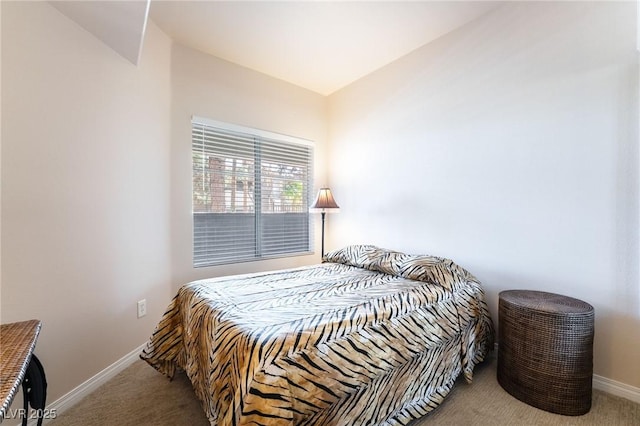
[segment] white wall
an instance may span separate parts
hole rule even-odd
[[[55,400],[143,343],[149,336],[173,293],[170,281],[170,220],[169,216],[170,146],[170,41],[153,23],[148,26],[142,60],[137,68],[45,2],[2,2],[2,300],[2,323],[38,318],[44,322],[36,350],[45,367],[49,386],[48,402]],[[136,300],[147,298],[149,315],[141,319],[136,318]]]
[[[496,324],[498,292],[505,289],[536,289],[569,295],[592,303],[596,309],[595,373],[636,387],[640,387],[640,311],[638,175],[638,61],[635,2],[549,2],[529,3],[513,2],[385,67],[329,97],[329,176],[342,213],[329,217],[330,246],[366,242],[413,253],[428,253],[452,258],[483,280]]]
[[[319,237],[315,255],[196,270],[191,267],[190,162],[189,120],[192,114],[316,140],[316,186],[331,184],[342,212],[328,217],[329,249],[353,242],[369,242],[414,253],[429,253],[452,257],[484,281],[495,318],[498,291],[509,288],[530,288],[559,292],[584,299],[596,307],[596,374],[640,387],[640,310],[638,226],[638,71],[633,3],[511,4],[423,48],[328,98],[172,43],[150,22],[139,68],[132,65],[46,3],[2,2],[2,101],[1,322],[39,317],[44,324],[37,350],[47,369],[52,402],[146,340],[179,284],[207,276],[295,266],[319,261]],[[146,318],[136,320],[135,301],[146,297],[150,310]]]
[[[326,181],[325,159],[327,123],[326,118],[326,98],[318,94],[174,43],[172,51],[172,113],[171,198],[172,266],[172,281],[175,288],[192,280],[216,276],[292,267],[320,262],[320,239],[317,237],[315,254],[310,255],[195,269],[192,265],[192,227],[191,188],[192,184],[191,153],[191,116],[194,115],[307,139],[315,142],[314,155],[315,159],[314,178],[318,187]]]
[[[1,29],[2,25],[2,7],[0,3],[0,101],[2,98],[2,83],[1,85],[2,77],[2,57],[1,53],[2,39],[2,33]],[[2,102],[0,102],[0,178],[2,175],[2,118]],[[1,272],[2,268],[2,244],[0,243],[0,301],[2,300],[2,276]],[[2,235],[2,193],[0,189],[0,241],[1,243]],[[0,302],[0,319],[2,318],[2,305]],[[0,180],[0,188],[1,186],[1,178]]]
[[[197,278],[310,264],[319,261],[319,249],[312,255],[194,270],[192,266],[190,116],[197,115],[315,140],[315,179],[319,186],[325,182],[326,97],[175,44],[150,21],[139,67],[133,65],[45,2],[2,2],[2,249],[1,323],[37,318],[44,322],[36,352],[45,365],[49,386],[48,401],[52,402],[115,362],[148,339],[178,286]],[[147,298],[148,316],[136,319],[136,301]]]

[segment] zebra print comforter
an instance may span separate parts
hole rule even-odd
[[[351,246],[325,255],[324,264],[281,271],[201,280],[183,286],[168,307],[140,358],[171,378],[179,367],[188,375],[212,425],[404,425],[439,406],[461,372],[470,383],[474,366],[484,359],[493,344],[493,328],[480,283],[473,276],[450,260],[428,256],[413,256],[369,246]]]

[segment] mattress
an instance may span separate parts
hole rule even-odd
[[[368,245],[346,247],[325,255],[323,264],[285,270],[195,281],[181,287],[155,329],[140,357],[169,378],[179,369],[186,371],[211,425],[405,425],[431,411],[441,403],[461,373],[471,383],[474,366],[484,359],[493,346],[494,329],[485,301],[481,284],[473,275],[450,260],[438,257],[409,255]]]

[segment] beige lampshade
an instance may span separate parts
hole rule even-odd
[[[319,209],[323,210],[328,209],[340,209],[336,202],[331,192],[330,188],[320,188],[318,193],[316,199],[310,208],[313,209]]]

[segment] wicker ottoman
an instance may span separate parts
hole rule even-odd
[[[501,386],[514,397],[532,406],[554,413],[566,415],[581,415],[590,411],[592,394],[594,310],[590,304],[573,298],[546,292],[522,290],[510,290],[499,293],[499,341],[497,379]]]

